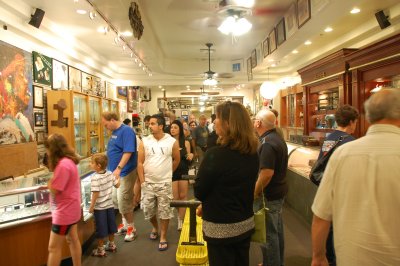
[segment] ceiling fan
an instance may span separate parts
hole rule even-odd
[[[210,56],[211,52],[211,47],[214,45],[211,43],[206,43],[206,45],[208,48],[208,63],[209,67],[208,71],[204,72],[204,76],[205,80],[203,82],[204,85],[212,86],[217,85],[218,81],[215,78],[217,77],[217,73],[213,71],[211,71],[211,60]]]

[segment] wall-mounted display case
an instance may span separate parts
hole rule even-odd
[[[280,125],[283,131],[285,139],[291,142],[297,143],[301,143],[304,129],[304,109],[305,97],[303,92],[303,88],[298,84],[291,87],[281,90],[281,96]]]
[[[89,103],[89,154],[93,154],[97,153],[101,151],[100,143],[101,131],[102,128],[101,123],[101,117],[100,119],[101,113],[100,98],[94,97],[88,97]]]

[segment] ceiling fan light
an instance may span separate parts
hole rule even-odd
[[[236,36],[240,36],[250,31],[252,27],[252,24],[245,18],[240,18],[236,23],[235,27],[233,29],[232,34]]]
[[[218,28],[219,31],[224,34],[227,35],[231,33],[235,27],[235,18],[232,16],[230,16],[226,18]]]
[[[218,81],[217,83],[217,80],[213,79],[206,79],[203,81],[203,85],[212,86],[217,85]]]

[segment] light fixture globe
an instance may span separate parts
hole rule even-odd
[[[273,99],[277,94],[279,90],[279,89],[276,85],[276,84],[270,81],[264,81],[260,87],[260,93],[263,98],[268,99]]]

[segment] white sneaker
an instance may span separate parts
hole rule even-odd
[[[116,233],[114,234],[117,235],[122,235],[126,233],[127,232],[127,228],[124,224],[120,224],[118,227],[118,229]]]
[[[132,226],[128,226],[127,231],[125,236],[124,241],[129,242],[133,241],[137,238],[136,229],[135,232]]]

